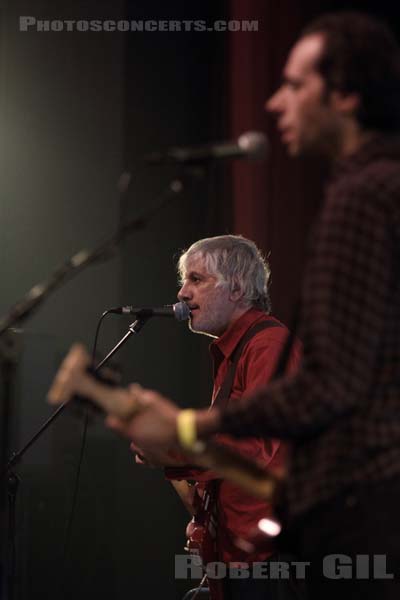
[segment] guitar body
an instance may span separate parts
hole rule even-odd
[[[201,557],[203,564],[214,561],[218,559],[216,533],[216,500],[218,481],[214,480],[202,485],[197,484],[194,486],[193,507],[193,517],[186,528],[187,544],[186,548],[190,553]]]
[[[192,555],[200,559],[205,573],[207,573],[207,564],[219,560],[217,544],[216,517],[217,503],[216,505],[219,480],[213,480],[203,484],[197,484],[194,486],[195,490],[193,501],[194,514],[186,529],[187,543],[185,549]],[[207,578],[208,585],[210,590],[210,596],[212,600],[223,600],[224,596],[223,591],[223,584],[221,580],[211,578]]]

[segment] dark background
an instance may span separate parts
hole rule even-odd
[[[396,28],[399,16],[389,2],[337,2],[298,0],[172,2],[152,1],[0,1],[0,143],[1,149],[0,236],[1,316],[36,283],[47,278],[55,267],[82,248],[91,248],[111,235],[118,225],[150,208],[179,172],[172,167],[146,168],[142,159],[144,153],[174,145],[196,144],[238,136],[243,131],[258,129],[268,132],[271,143],[270,161],[257,165],[220,166],[202,177],[188,179],[184,193],[159,212],[146,229],[125,241],[117,257],[83,273],[52,296],[18,333],[21,348],[13,390],[11,451],[19,448],[52,412],[43,399],[59,361],[72,342],[80,339],[91,348],[98,318],[105,308],[119,304],[158,305],[174,301],[177,291],[175,264],[180,250],[201,237],[230,232],[253,237],[270,257],[273,269],[272,296],[276,315],[289,322],[302,268],[307,230],[319,203],[324,166],[315,162],[288,161],[263,110],[263,103],[277,85],[287,51],[306,21],[331,8],[361,8],[384,17]],[[84,422],[65,412],[26,455],[17,471],[21,480],[17,504],[17,598],[111,598],[140,597],[181,598],[192,583],[174,581],[174,555],[182,553],[186,514],[162,473],[135,467],[126,441],[118,439],[97,420],[89,428],[68,545],[67,524],[71,514]],[[191,335],[184,324],[154,319],[116,357],[125,382],[137,380],[174,398],[182,407],[208,404],[210,381],[206,338]],[[260,21],[258,33],[158,32],[129,33],[19,32],[18,16],[31,15],[39,19],[208,19],[241,18]],[[102,328],[98,350],[102,356],[127,328],[130,318],[110,316]],[[118,176],[127,169],[132,174],[129,190],[122,196],[117,189]]]

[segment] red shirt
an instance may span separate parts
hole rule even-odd
[[[243,561],[248,563],[263,560],[268,556],[267,552],[248,554],[235,545],[236,538],[248,539],[251,531],[255,529],[260,519],[272,514],[272,507],[261,500],[249,495],[233,483],[222,480],[218,488],[217,501],[217,512],[218,518],[217,537],[218,559],[227,562]],[[270,379],[288,333],[287,328],[274,326],[259,332],[247,343],[241,355],[235,374],[229,404],[266,384]],[[225,333],[210,345],[210,352],[213,360],[214,378],[213,401],[227,373],[230,359],[239,342],[253,324],[266,320],[277,320],[263,312],[252,308],[231,325]],[[231,446],[237,451],[262,464],[271,467],[282,460],[283,449],[279,441],[254,438],[235,440],[226,435],[217,435],[215,439],[220,443]],[[201,483],[219,478],[214,472],[197,469],[181,467],[166,469],[166,476],[170,479],[185,479],[198,481],[201,489]],[[294,349],[290,360],[289,369],[294,370],[298,362],[298,350]]]

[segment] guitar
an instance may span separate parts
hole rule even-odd
[[[71,348],[58,371],[48,393],[48,398],[51,404],[60,404],[73,400],[77,402],[88,401],[98,407],[107,415],[114,416],[125,421],[133,420],[138,412],[143,409],[135,400],[132,393],[127,389],[119,387],[112,387],[100,382],[88,370],[91,365],[91,359],[85,348],[79,344],[75,344]],[[211,441],[197,445],[196,452],[190,453],[186,452],[190,457],[193,464],[210,469],[225,479],[240,486],[243,490],[252,495],[268,502],[274,502],[281,483],[284,477],[284,473],[268,473],[263,467],[231,449]]]

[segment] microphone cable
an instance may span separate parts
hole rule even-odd
[[[68,555],[68,550],[70,546],[72,531],[72,527],[76,510],[79,488],[81,471],[86,444],[89,419],[89,407],[84,407],[83,424],[83,428],[75,480],[72,499],[71,507],[67,521],[66,526],[64,545],[62,559],[60,586],[59,592],[61,597],[63,596],[64,584],[66,576],[66,570]],[[110,312],[109,310],[105,310],[98,321],[95,334],[92,352],[92,363],[94,364],[99,334],[103,320]]]

